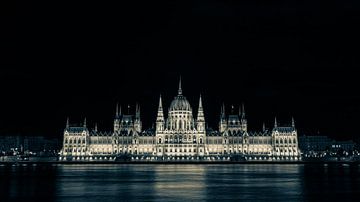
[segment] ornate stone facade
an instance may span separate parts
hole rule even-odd
[[[183,94],[180,81],[177,95],[171,103],[165,118],[161,95],[159,101],[155,128],[143,130],[140,115],[140,106],[136,105],[136,115],[122,114],[121,107],[116,107],[113,132],[98,132],[96,125],[93,130],[89,130],[84,119],[83,127],[71,127],[68,120],[64,132],[63,147],[60,153],[60,160],[100,161],[109,160],[154,161],[228,161],[255,160],[259,161],[300,160],[297,133],[293,118],[291,126],[283,127],[278,126],[276,119],[272,131],[264,127],[261,132],[248,132],[247,121],[244,106],[239,107],[239,113],[235,114],[232,106],[232,113],[227,116],[225,112],[225,105],[221,107],[219,130],[214,130],[207,128],[203,108],[201,95],[200,95],[197,114],[194,118],[191,105]]]

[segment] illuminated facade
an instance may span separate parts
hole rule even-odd
[[[300,160],[297,133],[293,118],[291,126],[283,127],[278,126],[276,119],[272,130],[267,130],[264,125],[262,132],[248,132],[247,121],[245,114],[244,106],[239,107],[239,113],[235,114],[232,108],[232,113],[227,116],[225,112],[225,105],[221,107],[219,130],[213,130],[206,127],[206,120],[200,94],[197,114],[194,118],[192,107],[183,94],[180,81],[177,95],[171,103],[166,118],[164,112],[161,96],[160,95],[155,127],[146,130],[142,130],[142,122],[140,118],[140,106],[136,105],[136,115],[122,114],[121,107],[116,107],[113,132],[98,132],[96,125],[93,130],[88,129],[85,119],[82,127],[71,127],[68,120],[64,132],[63,147],[60,153],[60,161],[112,161],[119,160],[142,161],[243,161],[281,161],[285,160],[293,161]]]

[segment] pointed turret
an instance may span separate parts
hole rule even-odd
[[[219,124],[219,130],[220,132],[224,132],[225,131],[227,127],[226,118],[225,108],[225,104],[223,102],[221,109],[220,119]]]
[[[198,111],[197,120],[199,121],[200,120],[204,120],[204,114],[203,110],[202,101],[201,95],[200,93],[199,104]]]
[[[120,127],[121,110],[121,104],[120,106],[118,102],[117,104],[116,107],[116,111],[115,115],[116,113],[114,120],[114,132],[115,132],[119,131]]]
[[[241,113],[241,121],[240,119],[242,131],[246,132],[247,130],[247,122],[246,118],[245,113],[244,103],[242,103],[242,107],[240,108],[242,108]]]
[[[139,133],[140,133],[142,129],[142,125],[140,115],[140,106],[137,102],[136,104],[136,108],[135,117],[135,122],[134,126],[136,131]]]
[[[136,105],[136,119],[140,119],[140,106],[137,102]]]
[[[292,127],[295,128],[295,122],[293,116],[292,119]]]
[[[200,131],[204,131],[205,129],[205,120],[203,108],[202,103],[201,93],[200,95],[199,100],[198,114],[197,117],[197,130]]]
[[[179,81],[178,95],[182,95],[182,91],[181,82],[181,75]]]
[[[265,123],[263,121],[263,124],[262,129],[264,133],[266,130]]]
[[[245,114],[244,103],[242,103],[242,119],[245,119]]]
[[[70,126],[69,121],[69,117],[67,117],[66,126],[66,128],[69,128]]]
[[[119,105],[117,102],[116,107],[116,111],[115,118],[118,118],[119,116],[119,111],[118,113]]]
[[[279,127],[278,126],[277,122],[277,118],[275,116],[274,127],[275,128]]]
[[[161,95],[160,93],[159,103],[158,107],[157,120],[162,120],[163,122],[164,118],[163,109],[162,104],[162,100]]]
[[[225,115],[226,117],[225,112],[225,105],[223,102],[221,109],[221,114],[220,115],[221,119],[225,119]]]
[[[164,130],[164,115],[163,111],[162,102],[161,93],[159,99],[159,104],[158,109],[156,123],[156,130],[160,131]]]
[[[97,123],[95,123],[94,131],[97,132],[98,130]]]
[[[86,128],[86,117],[84,118],[83,127]]]

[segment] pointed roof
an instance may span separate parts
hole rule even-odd
[[[277,125],[277,120],[275,116],[274,126],[276,129]]]
[[[222,103],[221,111],[221,115],[224,116],[225,116],[225,105],[226,104]]]
[[[136,115],[140,115],[140,106],[136,101]]]
[[[242,118],[245,118],[245,112],[244,103],[242,103]]]
[[[158,111],[160,111],[161,110],[162,112],[162,98],[160,93],[159,100]]]
[[[66,126],[66,128],[69,128],[69,117],[67,117]]]
[[[159,102],[157,117],[157,121],[163,121],[164,119],[163,109],[162,104],[162,100],[161,95],[160,93]]]
[[[203,108],[202,103],[202,98],[200,93],[199,102],[199,109],[202,109]]]
[[[204,116],[202,102],[201,94],[200,93],[199,102],[198,113],[197,117],[198,121],[204,121]]]
[[[118,117],[119,115],[119,110],[118,112],[119,107],[119,103],[117,103],[116,106],[116,115],[114,116]]]
[[[181,75],[179,81],[178,95],[182,95],[182,91],[181,82]]]
[[[263,133],[266,129],[265,124],[265,122],[263,122],[263,127],[262,125],[263,129],[262,127],[263,131]]]

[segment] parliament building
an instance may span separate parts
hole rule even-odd
[[[183,94],[180,80],[177,94],[171,103],[166,117],[160,94],[155,127],[143,130],[140,115],[140,106],[136,105],[136,114],[123,114],[120,107],[116,106],[116,110],[112,132],[102,132],[97,130],[97,125],[92,130],[86,125],[86,118],[81,126],[73,126],[67,121],[63,136],[63,146],[59,156],[59,161],[296,161],[300,160],[300,153],[298,145],[298,137],[293,118],[290,125],[285,127],[278,124],[276,118],[272,129],[263,128],[261,132],[249,132],[243,104],[239,109],[239,113],[226,115],[224,104],[221,108],[218,131],[207,127],[201,95],[200,94],[196,118],[190,104]]]

